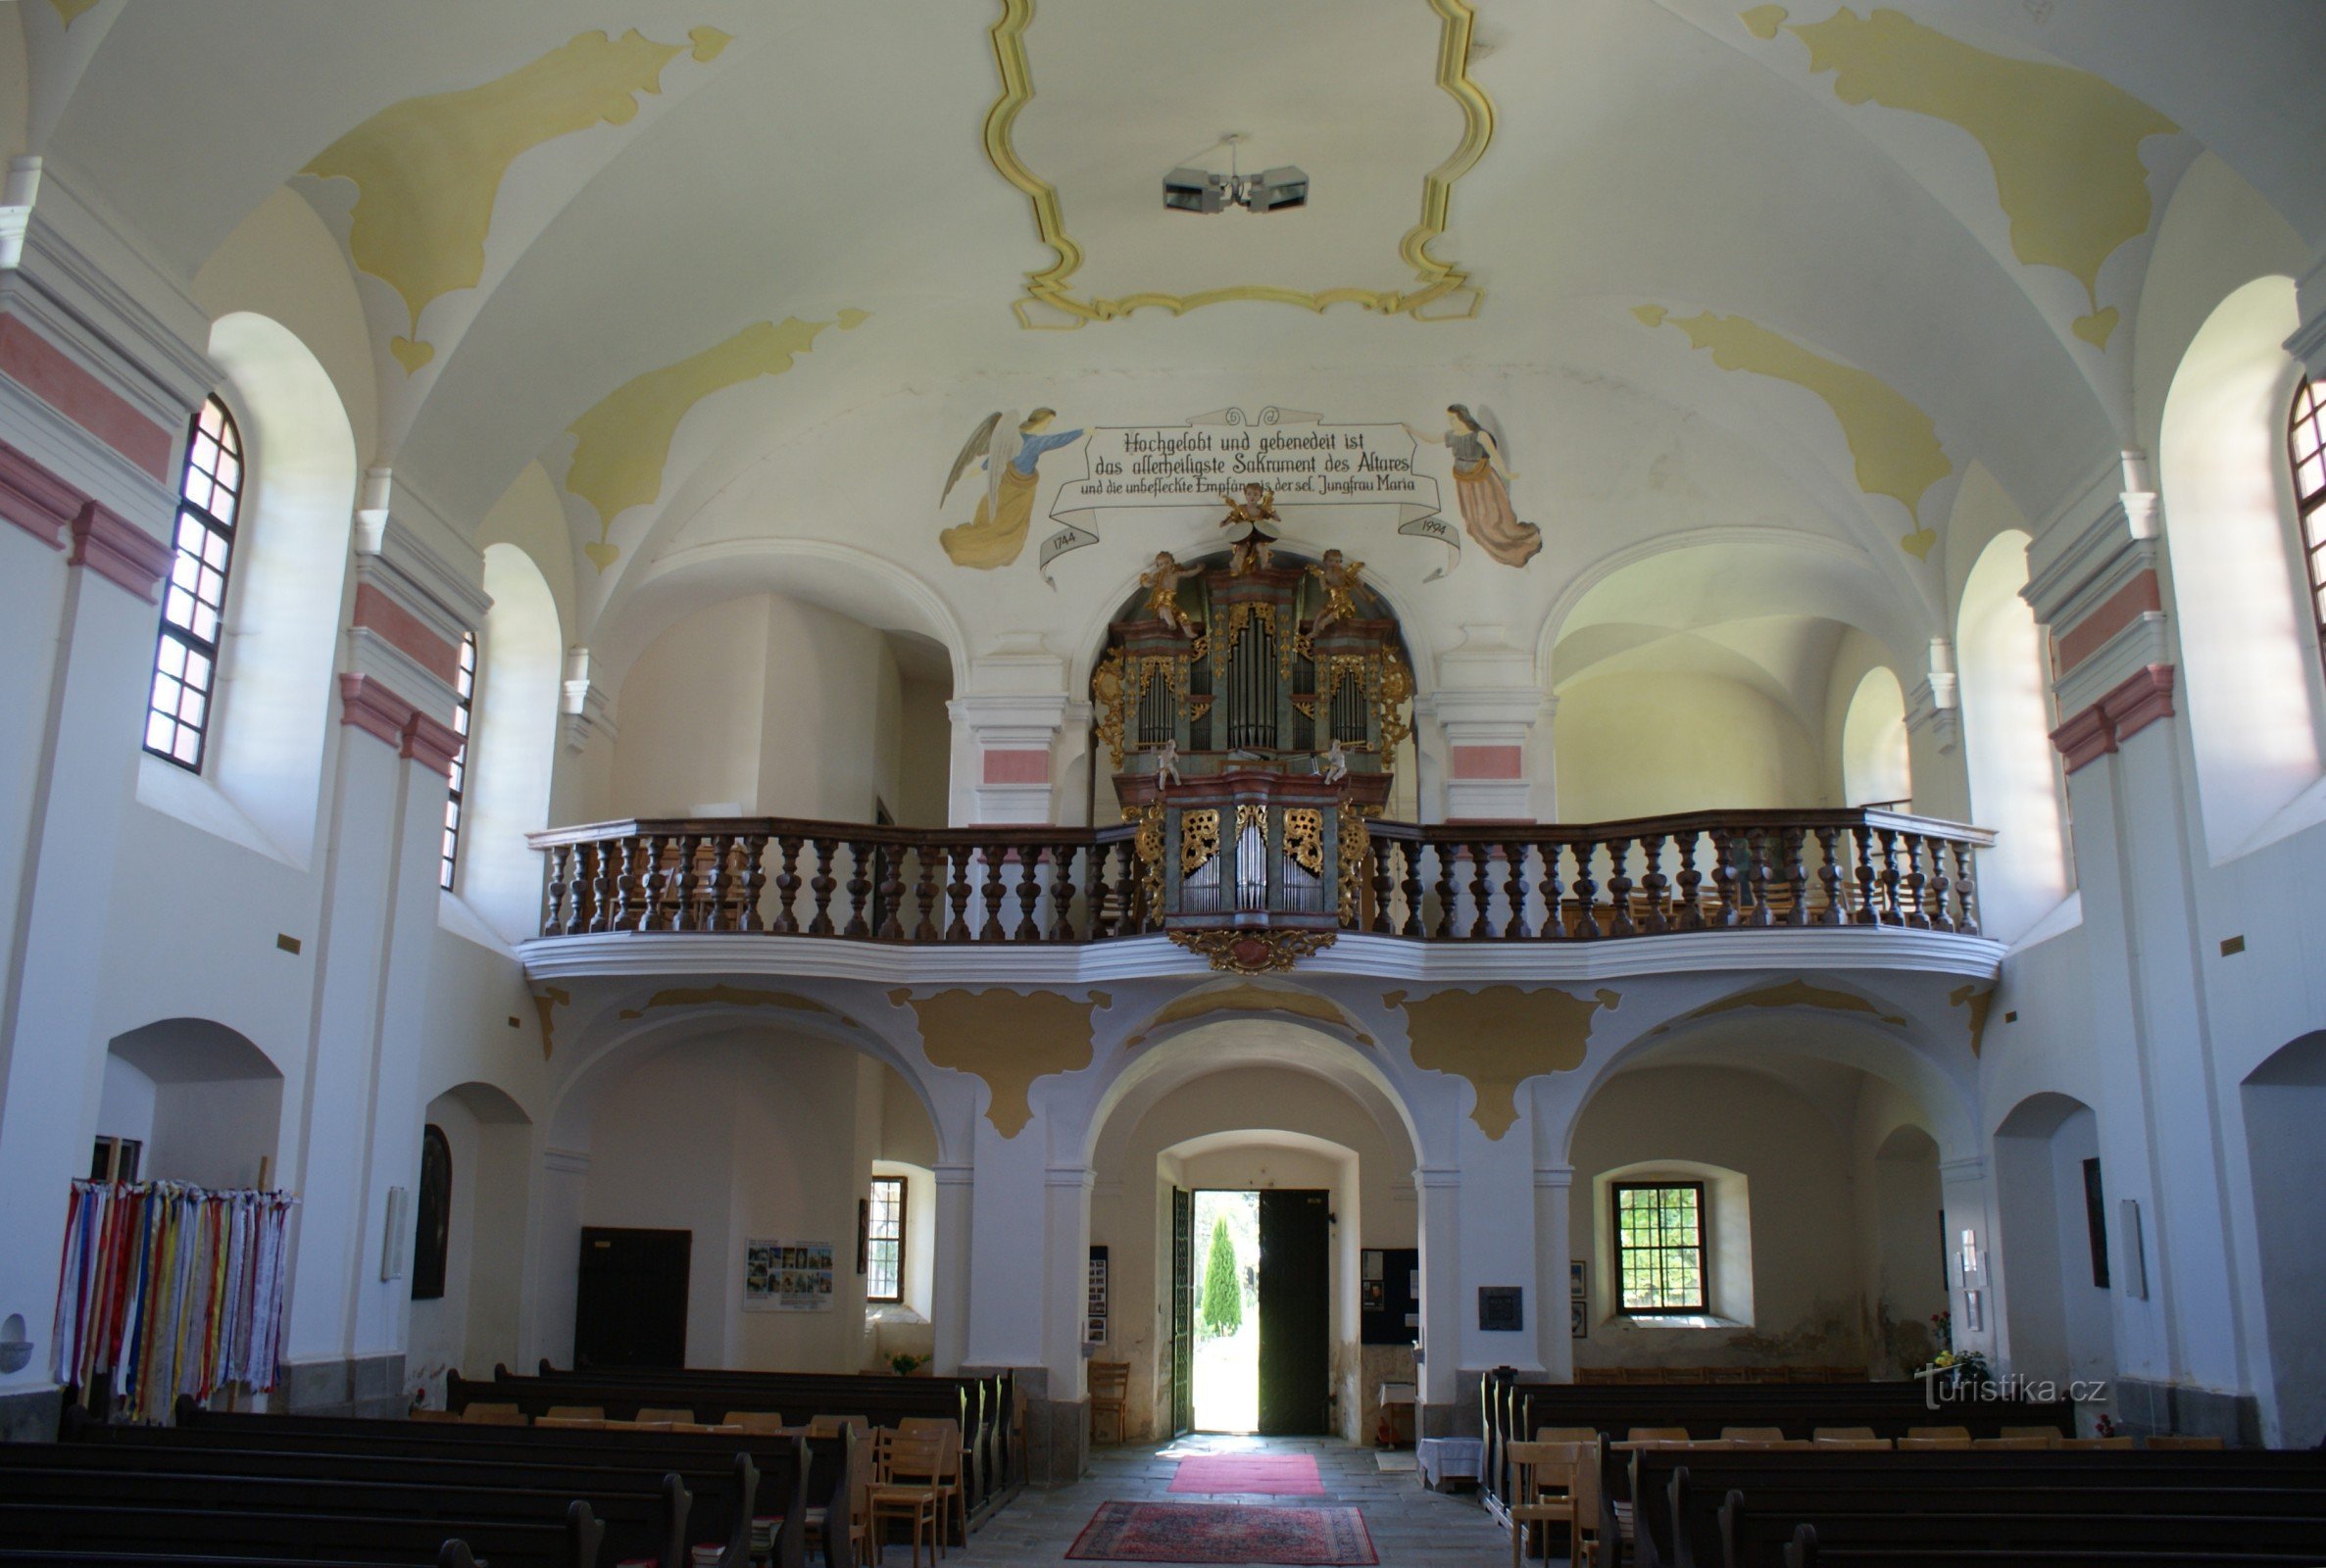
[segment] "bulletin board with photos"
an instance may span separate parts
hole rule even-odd
[[[1089,1250],[1087,1286],[1085,1343],[1102,1346],[1108,1339],[1110,1273],[1109,1248],[1094,1244]]]
[[[1361,1250],[1360,1304],[1361,1343],[1366,1345],[1402,1346],[1410,1344],[1419,1336],[1419,1257],[1418,1249],[1365,1249]]]

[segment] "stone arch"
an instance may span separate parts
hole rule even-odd
[[[456,1369],[470,1377],[488,1376],[495,1362],[520,1365],[526,1250],[523,1246],[534,1180],[533,1126],[523,1107],[501,1087],[473,1079],[451,1086],[425,1103],[421,1120],[441,1131],[450,1152],[451,1181],[444,1291],[440,1298],[411,1299],[405,1364],[406,1394],[424,1392],[428,1405],[443,1408],[444,1373]],[[421,1219],[416,1202],[415,1244]]]
[[[2316,1331],[2326,1314],[2326,1225],[2316,1199],[2326,1179],[2326,1147],[2317,1135],[2326,1122],[2326,1031],[2309,1033],[2280,1048],[2244,1078],[2240,1092],[2251,1174],[2262,1318],[2267,1334],[2269,1386],[2265,1394],[2275,1429],[2267,1440],[2279,1447],[2312,1446],[2326,1430],[2326,1350]]]
[[[2274,275],[2252,279],[2226,296],[2205,319],[2174,371],[2162,410],[2157,460],[2188,717],[2208,849],[2216,862],[2238,851],[2265,821],[2319,777],[2326,702],[2287,455],[2288,415],[2303,368],[2282,346],[2301,318],[2292,278]]]
[[[2086,1180],[2101,1156],[2100,1127],[2094,1108],[2070,1095],[2046,1090],[2023,1097],[1999,1122],[1994,1133],[1994,1182],[1998,1232],[1991,1243],[1992,1271],[2003,1287],[1997,1326],[2000,1350],[2011,1372],[2050,1379],[2112,1379],[2115,1368],[2114,1314],[2104,1268],[2112,1269],[2123,1255],[2120,1239],[2087,1231]],[[2114,1221],[2103,1201],[2099,1210],[2102,1227]]]
[[[281,323],[253,312],[234,312],[214,322],[208,352],[225,377],[220,391],[243,433],[248,483],[229,590],[210,781],[225,810],[200,810],[205,824],[304,870],[313,853],[324,759],[331,732],[332,682],[358,479],[357,440],[331,376],[305,342]],[[199,794],[203,781],[185,773],[170,779],[149,768],[150,784],[177,796]]]
[[[2006,942],[2017,939],[2065,897],[2072,885],[2060,764],[2049,738],[2052,725],[2049,663],[2032,611],[2020,594],[2027,581],[2027,533],[2010,529],[2000,532],[1984,547],[1962,588],[1956,630],[1963,735],[1973,819],[1998,833],[1997,845],[1980,856],[1980,906],[1983,933]]]
[[[556,602],[541,571],[521,546],[497,542],[484,550],[484,587],[492,602],[479,641],[471,731],[465,760],[462,840],[454,889],[502,940],[515,944],[538,934],[540,862],[522,835],[547,826],[555,760],[564,643]]]
[[[109,1042],[95,1132],[98,1137],[133,1139],[143,1147],[137,1176],[223,1189],[257,1186],[262,1165],[274,1162],[280,1145],[283,1074],[263,1050],[235,1029],[208,1019],[181,1017],[155,1021],[118,1035]]]

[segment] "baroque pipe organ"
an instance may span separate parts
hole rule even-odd
[[[1397,749],[1409,733],[1413,682],[1394,617],[1361,580],[1362,566],[1330,550],[1319,563],[1277,561],[1272,540],[1256,527],[1226,555],[1186,566],[1163,552],[1143,579],[1144,591],[1114,622],[1091,684],[1098,733],[1109,754],[1124,818],[1137,823],[1143,897],[1175,941],[1209,956],[1215,967],[1248,972],[1285,967],[1358,920],[1369,841],[1366,824],[1388,802]]]

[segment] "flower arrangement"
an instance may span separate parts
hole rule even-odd
[[[1930,1316],[1934,1339],[1939,1348],[1932,1361],[1916,1371],[1915,1376],[1938,1378],[1951,1385],[1963,1382],[1984,1383],[1992,1381],[1992,1374],[1984,1352],[1975,1349],[1958,1352],[1953,1348],[1952,1310],[1943,1310]]]
[[[929,1358],[908,1352],[899,1352],[889,1356],[889,1364],[896,1375],[909,1376]]]

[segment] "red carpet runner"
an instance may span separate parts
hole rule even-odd
[[[1066,1554],[1067,1559],[1194,1564],[1374,1565],[1378,1560],[1360,1510],[1353,1507],[1278,1507],[1256,1505],[1108,1501],[1102,1505]]]
[[[1230,1494],[1311,1496],[1325,1494],[1315,1457],[1309,1454],[1223,1453],[1189,1457],[1180,1461],[1169,1491],[1174,1494]]]

